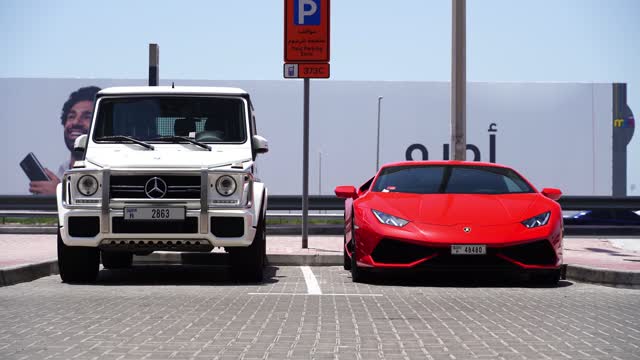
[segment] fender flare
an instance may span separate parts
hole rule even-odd
[[[254,211],[255,215],[252,226],[256,228],[260,219],[260,217],[264,217],[266,220],[266,212],[268,201],[268,191],[264,183],[255,182],[253,186]]]
[[[56,188],[56,199],[57,211],[58,223],[58,227],[60,227],[64,226],[64,220],[65,214],[69,211],[63,207],[62,202],[62,183],[59,183]]]

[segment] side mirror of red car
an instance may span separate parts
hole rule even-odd
[[[356,190],[354,186],[337,186],[335,189],[335,193],[337,197],[342,198],[346,198],[344,199],[350,198],[354,199],[358,197]]]
[[[556,201],[562,196],[562,191],[556,188],[544,188],[541,193],[545,196],[553,200],[557,200]]]

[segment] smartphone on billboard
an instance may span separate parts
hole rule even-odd
[[[47,181],[51,180],[47,175],[43,167],[38,160],[34,154],[31,152],[20,162],[20,166],[31,181]]]

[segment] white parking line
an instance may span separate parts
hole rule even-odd
[[[307,289],[307,294],[316,295],[321,295],[322,293],[316,278],[309,266],[300,266],[306,283]]]
[[[250,295],[271,295],[284,296],[282,295],[291,296],[306,296],[310,294],[306,293],[283,293],[277,292],[279,293],[261,292],[251,292],[247,294]],[[374,297],[385,296],[382,294],[369,294],[371,293],[363,294],[358,294],[336,293],[330,293],[328,294],[321,294],[319,295],[328,296],[357,296],[370,297],[368,296]]]

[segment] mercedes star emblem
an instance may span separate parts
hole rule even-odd
[[[469,227],[464,227],[463,230],[465,233],[469,233],[471,230],[471,228]]]
[[[153,177],[148,180],[145,185],[145,191],[146,195],[150,198],[158,198],[156,199],[162,198],[166,195],[167,191],[167,185],[164,180],[158,177]]]

